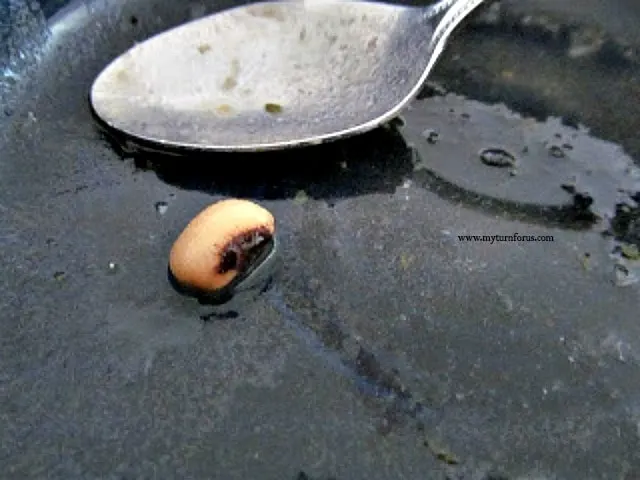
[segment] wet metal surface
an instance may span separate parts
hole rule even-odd
[[[211,10],[200,4],[127,3],[122,10],[97,1],[58,14],[41,65],[28,71],[51,82],[23,88],[18,55],[12,55],[14,81],[3,68],[0,173],[0,245],[4,275],[0,279],[0,455],[3,478],[89,478],[352,479],[635,479],[640,473],[640,344],[638,261],[638,110],[627,100],[638,93],[639,69],[634,50],[610,39],[581,49],[563,36],[526,1],[533,20],[514,22],[509,10],[486,9],[454,39],[423,95],[394,125],[337,144],[277,154],[178,158],[150,153],[135,155],[120,151],[94,127],[85,95],[95,75],[133,41]],[[278,220],[282,269],[271,289],[250,302],[208,308],[176,293],[166,281],[166,258],[176,236],[204,206],[225,196],[249,196],[269,208]],[[36,9],[27,17],[42,24],[45,16]],[[607,64],[618,48],[626,60]]]

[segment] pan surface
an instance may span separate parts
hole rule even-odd
[[[159,153],[104,134],[91,116],[87,95],[92,81],[107,63],[133,44],[171,26],[239,3],[96,0],[69,3],[11,0],[0,3],[0,247],[3,271],[0,286],[0,478],[368,479],[640,479],[640,253],[639,173],[640,9],[634,0],[568,2],[535,0],[494,3],[482,9],[455,35],[420,98],[391,126],[335,144],[286,152],[201,158],[178,152]],[[190,219],[209,203],[227,196],[250,197],[272,210],[278,222],[282,269],[272,288],[254,299],[213,309],[176,294],[166,280],[166,263],[171,244]]]

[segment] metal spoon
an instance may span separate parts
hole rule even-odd
[[[418,92],[440,55],[452,30],[484,0],[442,0],[428,7],[404,7],[372,2],[343,0],[285,1],[258,3],[231,9],[183,24],[136,45],[106,67],[93,83],[90,98],[95,113],[109,126],[135,138],[170,147],[185,147],[208,151],[261,151],[319,143],[368,131],[392,119]]]

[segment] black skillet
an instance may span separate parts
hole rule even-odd
[[[173,156],[147,152],[97,129],[86,99],[91,83],[102,67],[137,41],[192,18],[237,4],[228,1],[86,0],[81,2],[6,0],[0,1],[0,249],[3,267],[0,307],[0,478],[120,479],[131,478],[250,479],[627,479],[640,478],[640,322],[638,176],[640,114],[640,4],[634,0],[531,0],[490,5],[480,11],[456,34],[421,96],[397,122],[369,134],[317,148],[264,155]],[[174,239],[190,219],[207,204],[226,196],[251,197],[277,216],[282,269],[268,290],[245,301],[211,308],[173,290],[166,277],[167,255]],[[465,239],[459,235],[488,236],[489,241]]]

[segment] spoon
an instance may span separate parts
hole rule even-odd
[[[94,81],[89,98],[95,114],[106,126],[140,140],[171,148],[189,148],[205,151],[261,151],[321,143],[369,131],[391,120],[416,96],[440,55],[451,32],[484,0],[442,0],[427,7],[406,7],[366,1],[332,0],[286,0],[262,2],[234,8],[191,21],[159,34],[134,46],[107,66]]]

